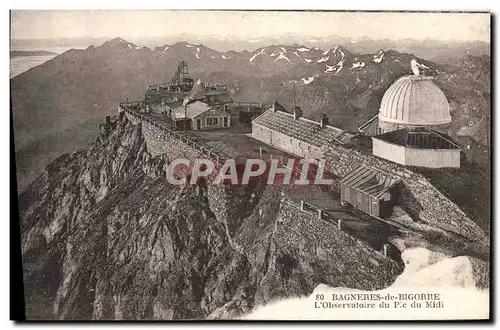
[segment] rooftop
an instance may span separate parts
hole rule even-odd
[[[400,180],[391,176],[384,172],[365,166],[360,166],[340,180],[341,183],[348,186],[364,192],[375,198],[380,198],[389,189],[397,184]]]
[[[418,126],[437,125],[446,124],[451,122],[450,107],[445,95],[438,86],[434,84],[432,77],[420,76],[404,76],[399,79],[390,86],[384,94],[380,104],[379,115],[379,119],[386,122]]]
[[[192,119],[201,114],[211,109],[211,107],[205,103],[200,101],[196,101],[191,103],[190,103],[185,106],[181,106],[176,108],[172,111],[172,119],[176,120],[188,118]]]
[[[372,117],[367,121],[358,127],[358,131],[363,132],[364,132],[366,128],[370,126],[374,121],[378,120],[378,114]]]
[[[252,121],[252,123],[266,127],[273,130],[304,142],[319,148],[326,144],[335,142],[343,144],[350,140],[354,135],[346,132],[338,128],[328,125],[321,127],[320,123],[301,117],[297,119],[294,119],[294,115],[283,111],[270,108],[258,117]]]
[[[374,138],[409,148],[426,149],[461,149],[458,145],[452,142],[451,138],[445,134],[423,127],[421,128],[411,129],[405,128],[389,132],[373,137]]]
[[[194,100],[199,100],[203,99],[207,97],[212,97],[217,96],[219,101],[228,102],[232,101],[229,91],[225,85],[211,85],[202,83],[199,78],[191,90],[186,98],[186,102]]]

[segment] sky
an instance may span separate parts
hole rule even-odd
[[[73,38],[84,37],[130,37],[163,36],[184,34],[218,34],[226,37],[249,38],[278,35],[286,33],[296,33],[308,36],[321,37],[332,35],[351,38],[368,37],[374,39],[399,39],[403,38],[420,39],[456,40],[469,41],[475,40],[490,41],[490,15],[482,13],[410,13],[394,12],[390,13],[372,12],[287,12],[181,11],[156,11],[82,10],[60,11],[46,10],[26,11],[11,11],[11,39]]]

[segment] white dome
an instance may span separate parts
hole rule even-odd
[[[388,89],[385,93],[380,104],[379,115],[379,120],[385,122],[405,125],[422,126],[428,126],[445,124],[451,122],[450,107],[445,95],[432,81],[432,77],[418,76],[406,76],[399,79],[392,85]]]

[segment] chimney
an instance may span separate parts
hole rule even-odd
[[[328,126],[328,118],[326,114],[324,114],[321,116],[320,123],[321,127],[324,128],[327,124]]]
[[[273,104],[273,112],[277,112],[279,105],[277,101],[276,100]]]
[[[297,105],[294,109],[294,119],[296,119],[296,120],[300,118],[301,116],[302,118],[302,111],[300,107],[298,106]]]

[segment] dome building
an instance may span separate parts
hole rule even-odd
[[[424,126],[436,126],[451,123],[450,107],[445,95],[433,82],[432,77],[420,76],[404,76],[391,85],[385,93],[383,97],[380,105],[378,117],[379,121],[379,133],[384,133],[403,128],[408,128]]]
[[[372,137],[374,155],[403,165],[433,168],[460,167],[460,156],[461,148],[452,141],[450,137],[433,129],[437,126],[451,123],[450,107],[446,97],[439,87],[434,84],[432,77],[420,76],[418,74],[411,76],[405,76],[399,79],[387,89],[381,101],[378,115],[372,118],[366,123],[358,128],[359,131]]]

